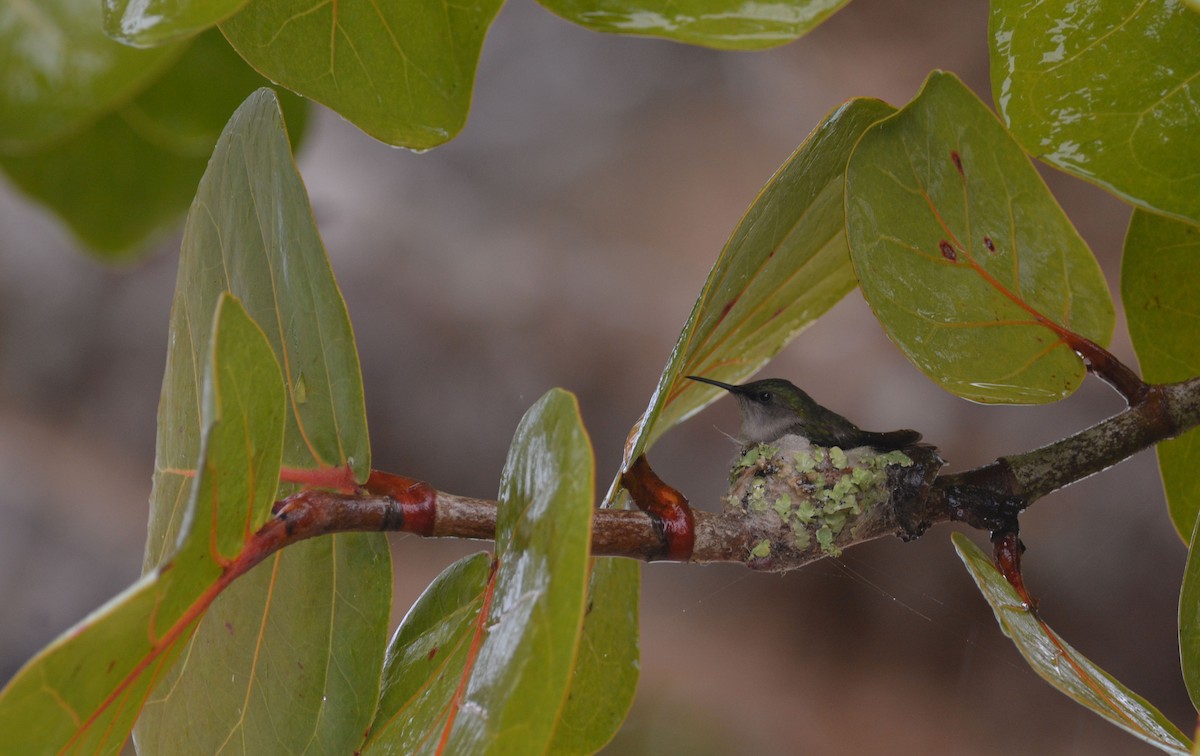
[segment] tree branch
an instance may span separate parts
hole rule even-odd
[[[1138,401],[1127,409],[1087,429],[1037,449],[1003,457],[976,469],[939,477],[924,511],[931,524],[941,521],[939,515],[950,514],[949,519],[960,520],[984,529],[995,529],[994,522],[980,521],[976,517],[988,511],[988,505],[1009,505],[1019,512],[1046,495],[1099,472],[1157,443],[1174,437],[1200,424],[1200,377],[1179,383],[1149,385]]]
[[[934,524],[954,520],[994,532],[1015,524],[1016,515],[1041,497],[1105,469],[1154,444],[1176,436],[1200,424],[1200,377],[1180,383],[1148,386],[1140,399],[1126,410],[1076,434],[1034,450],[1002,457],[977,469],[937,476],[927,488],[896,487],[886,513],[859,524],[852,537],[839,543],[844,546],[888,535],[915,537]],[[376,471],[364,487],[354,494],[312,488],[275,504],[276,517],[263,530],[284,527],[288,543],[324,534],[355,531],[404,531],[432,537],[494,539],[498,503],[441,492],[419,481]],[[815,545],[783,557],[766,558],[755,548],[773,535],[743,511],[728,507],[721,513],[694,511],[694,545],[688,562],[740,562],[757,569],[790,570],[835,552]],[[659,519],[642,511],[598,509],[593,516],[592,554],[652,561],[669,559],[673,555]]]

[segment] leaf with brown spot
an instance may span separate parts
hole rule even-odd
[[[1105,280],[1093,255],[1068,220],[1027,157],[986,106],[952,74],[934,72],[911,104],[866,131],[850,159],[846,185],[846,218],[851,254],[864,296],[892,340],[916,366],[949,392],[980,402],[1042,403],[1064,398],[1076,389],[1087,370],[1073,350],[1075,333],[1103,345],[1111,336],[1115,315]]]

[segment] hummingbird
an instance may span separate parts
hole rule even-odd
[[[686,376],[691,380],[711,384],[727,390],[737,399],[741,418],[739,440],[746,445],[775,442],[783,436],[791,434],[806,438],[814,445],[847,449],[868,446],[880,451],[897,450],[915,443],[921,439],[921,434],[913,430],[899,430],[888,432],[875,432],[862,430],[848,419],[820,405],[804,391],[789,381],[782,379],[765,379],[738,385],[729,384],[698,376]]]

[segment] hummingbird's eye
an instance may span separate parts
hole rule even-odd
[[[756,398],[761,403],[769,403],[772,398],[771,392],[767,391],[759,392]]]

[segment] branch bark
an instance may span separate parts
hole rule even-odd
[[[1149,385],[1141,397],[1127,409],[1093,426],[1060,440],[1034,450],[1002,457],[980,468],[939,477],[934,486],[934,494],[926,504],[931,524],[946,519],[960,520],[984,529],[996,529],[994,522],[986,519],[997,508],[1013,507],[1018,513],[1046,495],[1102,471],[1159,442],[1173,438],[1200,424],[1200,377],[1178,383]]]
[[[852,544],[888,535],[915,537],[934,524],[958,520],[981,529],[1000,531],[1015,525],[1017,515],[1045,495],[1101,471],[1161,441],[1172,438],[1200,424],[1200,377],[1177,384],[1150,385],[1128,409],[1076,434],[1034,450],[1006,456],[972,470],[938,476],[929,488],[917,495],[893,497],[891,517],[880,519],[880,525],[856,533]],[[374,473],[365,487],[353,493],[314,489],[303,491],[276,504],[276,516],[263,529],[285,527],[287,543],[334,532],[397,530],[433,537],[494,539],[498,503],[438,491],[420,481],[384,473]],[[743,513],[731,509],[718,513],[694,511],[694,545],[688,562],[740,562],[757,569],[793,569],[827,555],[817,548],[784,563],[765,561],[752,553],[765,535]],[[593,518],[592,554],[655,561],[672,558],[661,520],[640,511],[598,509]]]

